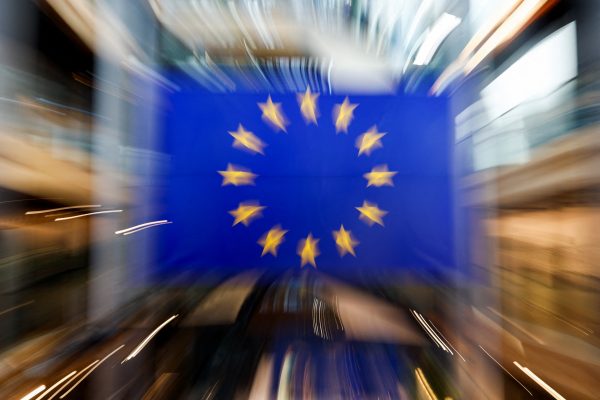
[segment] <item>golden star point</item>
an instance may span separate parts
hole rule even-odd
[[[397,174],[397,171],[389,171],[388,166],[384,164],[372,168],[371,172],[365,173],[363,176],[368,182],[366,187],[373,186],[379,187],[384,186],[394,186],[392,178]]]
[[[369,130],[358,137],[356,141],[356,146],[359,150],[358,152],[358,156],[365,154],[368,156],[376,149],[383,147],[380,139],[388,133],[378,132],[376,126],[372,126]]]
[[[355,257],[356,256],[354,249],[359,243],[353,236],[350,231],[345,230],[344,226],[342,224],[338,231],[333,230],[333,236],[340,255],[342,257],[346,254],[350,254]]]
[[[287,120],[281,110],[281,103],[273,103],[270,95],[265,103],[258,103],[259,108],[262,110],[262,115],[263,119],[269,123],[278,130],[283,130],[285,133],[286,131]]]
[[[347,133],[348,127],[353,118],[353,114],[354,110],[358,107],[358,104],[354,104],[350,103],[348,97],[346,97],[343,102],[343,103],[335,105],[333,111],[334,122],[336,129],[336,133],[342,132]]]
[[[248,185],[254,185],[254,181],[257,175],[248,170],[241,167],[230,164],[228,164],[226,171],[216,171],[223,177],[222,186],[231,185],[237,186]]]
[[[247,226],[254,220],[262,216],[262,212],[266,207],[262,206],[257,202],[243,202],[238,204],[238,208],[229,212],[234,218],[233,227],[240,223]]]
[[[297,95],[300,108],[302,114],[307,124],[313,122],[317,126],[317,118],[319,114],[316,101],[320,94],[313,94],[308,86],[304,95],[300,94]]]
[[[359,219],[366,223],[367,225],[371,226],[376,223],[384,227],[383,218],[388,212],[384,210],[378,208],[377,204],[371,203],[365,200],[361,207],[355,207],[360,212]]]
[[[312,265],[316,270],[316,257],[320,254],[318,246],[319,239],[314,239],[311,233],[309,233],[306,239],[303,239],[299,241],[297,253],[301,258],[301,268],[308,264]]]
[[[289,231],[281,229],[281,225],[277,225],[272,228],[261,237],[257,243],[263,247],[261,257],[268,253],[269,253],[276,257],[278,248],[284,240],[284,236]]]
[[[239,124],[237,131],[228,131],[229,134],[235,139],[232,146],[239,149],[247,151],[253,153],[258,153],[264,155],[264,151],[265,143],[259,138],[251,132],[245,129],[242,124]]]

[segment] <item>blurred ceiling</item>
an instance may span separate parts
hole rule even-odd
[[[110,0],[45,0],[94,51],[117,60],[136,70],[162,71],[174,67],[184,71],[210,90],[221,91],[298,91],[310,86],[322,92],[394,93],[400,88],[407,92],[439,95],[454,82],[474,73],[499,50],[504,48],[544,13],[561,1],[555,0],[296,0],[285,1],[265,0],[136,0],[129,2]]]
[[[163,26],[193,52],[200,65],[208,58],[216,64],[254,65],[269,68],[288,69],[293,77],[295,70],[313,67],[327,84],[319,89],[348,92],[393,92],[401,76],[409,70],[428,69],[423,65],[413,65],[417,54],[440,17],[445,14],[455,16],[454,25],[438,33],[439,44],[433,43],[433,53],[458,28],[466,9],[465,0],[389,0],[369,1],[353,0],[295,1],[226,1],[172,0],[148,0],[153,12]],[[292,89],[302,89],[306,84],[291,81]],[[446,58],[445,51],[439,51],[438,59]]]

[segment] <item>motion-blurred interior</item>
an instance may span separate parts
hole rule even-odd
[[[0,5],[0,399],[146,399],[313,399],[479,400],[484,399],[600,399],[600,0],[1,0]]]

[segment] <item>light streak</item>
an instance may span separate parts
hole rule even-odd
[[[134,226],[132,227],[126,228],[115,232],[115,234],[120,234],[129,232],[134,233],[131,231],[136,231],[140,228],[168,223],[171,223],[167,220],[159,220],[155,221],[152,221]]]
[[[417,380],[418,378],[419,382],[425,390],[425,392],[430,400],[438,400],[438,398],[435,394],[424,375],[421,369],[420,368],[416,368],[415,373],[416,371]]]
[[[507,370],[492,356],[480,345],[479,346],[483,352],[484,352],[499,366],[509,375],[532,396],[533,396],[531,392],[517,379]]]
[[[417,318],[422,322],[424,327],[431,333],[438,342],[442,348],[451,354],[453,354],[453,353],[445,344],[437,334],[433,331],[429,325],[421,315],[417,313]]]
[[[444,12],[437,20],[425,38],[418,51],[412,64],[421,66],[429,64],[435,54],[442,43],[448,36],[461,22],[461,18],[455,16]]]
[[[509,0],[498,12],[494,13],[493,17],[482,25],[482,26],[473,36],[462,51],[456,60],[447,67],[438,78],[431,89],[431,93],[438,94],[446,88],[450,84],[452,80],[456,78],[464,72],[463,69],[469,58],[484,42],[515,10],[524,0]]]
[[[549,310],[548,309],[536,304],[526,300],[524,301],[533,307],[540,309],[553,316],[559,320],[565,323],[583,333],[588,336],[594,332],[593,330],[583,326],[578,325],[555,313]]]
[[[476,52],[466,64],[464,68],[465,74],[469,74],[493,51],[498,47],[512,38],[520,32],[543,6],[549,1],[547,0],[524,0],[506,19],[498,28]]]
[[[517,323],[511,320],[507,317],[503,315],[499,312],[493,308],[488,306],[488,310],[504,320],[527,336],[539,343],[539,344],[544,345],[545,343],[540,339]]]
[[[430,322],[432,327],[434,328],[436,332],[440,334],[440,335],[445,341],[460,357],[465,363],[466,361],[464,358],[456,349],[450,342],[441,332],[434,324],[430,319],[429,322]]]
[[[529,369],[520,365],[518,362],[514,361],[513,363],[533,380],[537,383],[556,399],[559,400],[567,400],[550,386]]]
[[[7,309],[2,311],[0,311],[0,315],[2,315],[15,310],[26,306],[34,303],[34,299],[30,301],[26,302],[13,307]]]
[[[101,205],[80,205],[76,206],[72,206],[64,207],[49,209],[42,210],[28,211],[24,214],[26,215],[41,214],[56,211],[67,210],[71,209],[86,208],[94,208],[101,207]]]
[[[432,0],[423,0],[420,4],[416,12],[406,36],[406,43],[408,44],[412,38],[426,13],[432,4]]]
[[[416,320],[419,324],[425,331],[427,334],[432,340],[437,347],[441,347],[437,340],[427,331],[421,322],[416,315],[413,315]],[[411,314],[414,313],[413,310],[410,310]]]
[[[136,356],[150,341],[157,333],[169,323],[173,320],[178,317],[178,314],[172,316],[160,325],[145,338],[121,363],[122,364],[128,361]]]
[[[45,385],[41,385],[30,392],[21,398],[20,400],[30,400],[39,393],[45,390],[46,386]]]
[[[107,359],[124,347],[126,345],[121,345],[106,356],[98,362],[96,363],[96,361],[90,365],[96,364],[89,371],[85,374],[66,392],[62,395],[61,394],[60,399],[62,399],[65,397],[73,390],[88,376],[97,368]]]
[[[9,200],[0,202],[0,204],[12,203],[19,202],[33,201],[46,200],[62,200],[65,198],[57,198],[54,197],[50,198],[41,198],[25,199],[21,199]]]
[[[124,233],[123,236],[125,236],[131,234],[136,233],[143,230],[157,226],[167,224],[172,224],[171,220],[166,222],[164,222],[158,223],[144,227],[131,231]]]
[[[110,213],[116,213],[124,211],[122,210],[103,210],[105,211],[100,211],[82,214],[77,215],[73,216],[56,218],[54,221],[60,221],[73,219],[87,216],[92,215]]]
[[[73,375],[76,374],[77,370],[71,372],[64,377],[62,378],[46,390],[36,398],[36,400],[40,400],[49,393],[57,387],[63,382],[68,379]]]
[[[446,351],[452,355],[454,354],[450,349],[441,339],[431,328],[427,323],[423,317],[417,312],[413,310],[409,310],[414,316],[417,321],[422,327],[429,335],[437,346],[441,348]]]
[[[90,364],[80,371],[78,372],[73,376],[58,389],[57,389],[53,395],[48,398],[48,400],[52,399],[59,394],[59,393],[79,376],[85,372],[88,369],[98,362],[100,360],[95,360],[94,362]]]

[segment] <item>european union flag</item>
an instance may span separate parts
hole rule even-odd
[[[257,267],[274,269],[313,268],[340,275],[367,274],[398,269],[452,266],[453,256],[449,156],[451,135],[446,99],[394,96],[338,96],[308,92],[297,94],[217,94],[190,87],[170,94],[166,100],[169,110],[161,124],[165,151],[173,157],[167,176],[164,202],[166,217],[174,223],[160,227],[157,261],[160,272],[217,269],[231,271]]]

